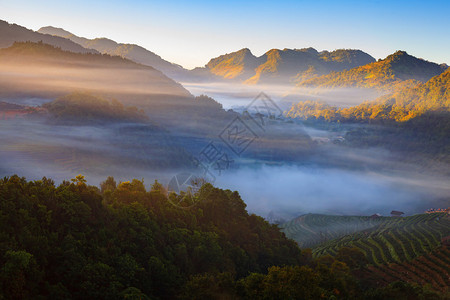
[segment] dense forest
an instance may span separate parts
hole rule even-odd
[[[135,180],[117,183],[111,176],[98,187],[88,185],[82,174],[69,181],[64,181],[58,186],[50,179],[31,181],[15,176],[0,179],[0,299],[7,299],[195,299],[444,299],[444,295],[434,291],[429,287],[400,282],[379,286],[368,281],[357,280],[353,273],[366,268],[367,260],[360,250],[343,247],[334,257],[327,255],[314,260],[310,250],[300,250],[294,241],[287,239],[276,225],[271,225],[262,218],[248,213],[245,204],[237,192],[222,190],[205,183],[194,196],[197,204],[187,209],[174,205],[182,195],[168,194],[156,180],[147,192],[143,181]]]

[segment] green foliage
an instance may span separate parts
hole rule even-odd
[[[231,299],[237,299],[236,287],[236,283],[233,275],[229,273],[208,274],[204,273],[206,274],[201,274],[192,276],[185,286],[184,292],[180,298],[185,299]]]
[[[352,248],[348,247],[343,247],[338,250],[338,251],[335,257],[338,260],[345,263],[348,267],[352,269],[356,269],[364,267],[368,262],[368,260],[363,252],[359,249],[355,247]]]
[[[0,180],[0,263],[1,294],[8,299],[19,299],[37,297],[85,299],[152,298],[172,299],[185,288],[199,285],[202,281],[198,274],[228,274],[227,280],[218,278],[217,288],[251,272],[264,272],[272,265],[293,265],[302,263],[301,251],[274,226],[270,225],[261,218],[247,213],[243,202],[238,193],[211,188],[208,198],[189,210],[182,210],[169,203],[160,184],[156,182],[150,192],[146,191],[143,181],[135,179],[117,184],[111,176],[102,184],[103,196],[98,188],[87,185],[84,177],[79,175],[70,182],[65,181],[58,187],[49,179],[28,182],[23,178],[14,176]]]
[[[238,286],[238,291],[244,299],[332,299],[333,297],[343,299],[351,299],[358,298],[358,293],[360,293],[355,280],[351,274],[349,268],[343,263],[330,258],[327,265],[319,261],[314,267],[300,266],[270,267],[267,275],[254,273],[239,281]]]
[[[33,255],[23,250],[15,251],[7,250],[2,260],[1,261],[3,265],[0,270],[0,283],[1,291],[15,299],[27,298],[33,295],[29,292],[38,288],[36,280],[37,281],[41,279],[41,275],[38,269]]]
[[[117,184],[115,180],[112,176],[109,176],[105,181],[100,184],[100,186],[102,194],[105,194],[106,191],[115,192],[113,191],[117,188]]]

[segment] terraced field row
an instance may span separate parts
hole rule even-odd
[[[328,254],[333,255],[343,246],[354,247],[358,248],[363,251],[371,264],[378,265],[388,263],[401,263],[406,261],[410,261],[435,249],[441,245],[441,240],[450,235],[450,217],[444,213],[435,213],[433,214],[424,214],[403,218],[388,218],[391,220],[385,220],[378,225],[360,232],[344,236],[340,238],[326,242],[318,246],[313,249],[313,255],[317,257]]]
[[[325,242],[329,240],[334,239],[376,226],[390,219],[391,218],[372,218],[364,216],[337,216],[314,214],[309,214],[299,217],[282,225],[282,230],[288,237],[293,239],[298,243],[300,247],[311,247]]]
[[[427,254],[418,257],[410,261],[401,263],[393,263],[374,266],[372,265],[363,271],[362,277],[365,277],[375,279],[377,283],[382,285],[390,283],[394,281],[401,281],[420,284],[421,285],[429,284],[435,289],[444,292],[450,292],[450,247],[442,246]]]

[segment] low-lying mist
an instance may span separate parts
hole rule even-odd
[[[272,212],[276,215],[288,219],[307,213],[319,213],[339,215],[370,215],[376,213],[388,216],[391,210],[400,210],[409,215],[422,212],[431,207],[439,207],[445,204],[445,195],[449,196],[450,190],[445,179],[425,177],[415,174],[406,173],[388,176],[379,173],[305,166],[285,166],[261,166],[257,168],[250,168],[246,167],[231,171],[218,178],[217,184],[221,187],[239,191],[248,206],[249,211],[265,216]]]
[[[113,95],[127,94],[136,96],[145,95],[167,95],[188,96],[181,86],[170,80],[157,70],[133,68],[126,68],[122,66],[110,67],[98,66],[94,64],[90,66],[81,64],[77,64],[66,66],[53,62],[41,61],[32,65],[24,65],[17,63],[3,63],[0,73],[0,81],[4,87],[4,93],[14,88],[20,90],[19,87],[25,92],[37,95],[61,95],[73,91],[82,90]]]
[[[52,178],[58,182],[72,178],[79,173],[87,176],[91,184],[98,184],[108,176],[114,176],[121,180],[126,180],[134,178],[148,178],[157,179],[162,172],[174,168],[189,167],[189,154],[181,147],[163,130],[145,124],[129,123],[95,125],[58,125],[39,120],[18,119],[8,121],[0,120],[0,158],[0,176],[9,176],[15,174],[32,179],[39,179],[44,176]]]
[[[353,88],[331,88],[327,89],[323,88],[307,87],[296,87],[291,84],[281,85],[269,84],[271,85],[264,84],[250,85],[237,82],[217,82],[209,83],[187,82],[182,82],[183,86],[187,89],[194,95],[206,94],[222,104],[225,109],[232,109],[239,110],[247,106],[260,92],[264,92],[275,100],[279,98],[278,104],[282,110],[286,110],[290,108],[291,104],[306,100],[321,101],[333,106],[342,107],[348,107],[358,105],[367,100],[373,100],[385,94],[377,89]]]
[[[388,215],[391,210],[402,210],[408,215],[421,212],[432,207],[443,207],[447,205],[450,194],[448,177],[425,172],[423,165],[403,161],[399,155],[382,148],[358,148],[333,142],[342,140],[346,129],[332,131],[306,127],[287,120],[269,120],[263,129],[253,125],[257,138],[245,152],[232,158],[234,162],[233,167],[222,172],[215,182],[216,186],[238,191],[248,206],[249,211],[266,217],[271,211],[286,220],[307,213],[318,213],[350,215],[370,215],[376,213]],[[144,180],[148,188],[155,179],[166,185],[178,172],[192,172],[192,158],[212,140],[220,142],[219,135],[237,115],[224,112],[211,101],[190,99],[196,104],[195,109],[182,113],[177,101],[166,117],[153,109],[152,105],[146,106],[151,122],[159,115],[155,127],[148,124],[121,123],[64,125],[48,122],[44,119],[35,120],[26,118],[0,122],[0,176],[21,175],[30,180],[51,177],[57,182],[73,178],[78,174],[84,174],[90,184],[97,185],[109,176],[114,176],[118,182],[135,178]],[[236,91],[236,85],[196,85],[198,93],[205,93],[212,96],[226,108],[246,107],[261,90],[261,86],[242,87]],[[48,101],[44,98],[14,98],[14,103],[36,106]],[[276,99],[281,99],[286,87],[265,90]],[[189,127],[195,128],[189,134],[181,129]]]
[[[234,158],[236,164],[231,168],[223,171],[214,184],[219,187],[239,191],[250,212],[266,217],[271,211],[286,220],[306,213],[321,213],[343,215],[369,215],[375,213],[386,215],[392,210],[404,211],[408,215],[422,212],[431,207],[443,207],[450,194],[447,177],[425,175],[412,166],[396,163],[396,157],[389,152],[378,149],[350,149],[333,144],[316,148],[316,155],[302,157],[294,164],[278,160],[276,165],[267,165],[266,161],[251,161],[251,155],[244,159]],[[162,133],[156,129],[129,123],[98,126],[69,126],[49,124],[42,121],[14,120],[0,122],[2,134],[0,138],[0,176],[20,175],[32,179],[39,179],[44,176],[53,178],[57,182],[73,178],[80,173],[86,176],[89,183],[97,185],[108,176],[113,176],[119,181],[143,178],[148,188],[155,178],[166,186],[172,177],[181,172],[190,172],[193,168],[188,164],[182,165],[191,155],[181,148],[190,146],[184,141],[175,143],[167,133]],[[207,143],[206,139],[196,143]],[[173,163],[177,158],[179,163]],[[251,146],[247,151],[252,152]]]

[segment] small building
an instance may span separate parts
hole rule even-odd
[[[381,214],[377,213],[374,214],[369,217],[372,219],[377,219],[381,217]]]
[[[404,213],[405,212],[397,211],[393,210],[392,212],[391,210],[391,216],[394,217],[401,217]]]

